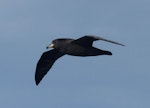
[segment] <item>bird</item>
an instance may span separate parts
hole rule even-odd
[[[47,49],[52,48],[54,49],[52,49],[43,53],[37,64],[35,74],[35,81],[36,85],[38,85],[47,73],[51,68],[55,62],[56,60],[65,55],[78,56],[83,57],[92,56],[107,55],[111,55],[113,54],[109,51],[104,50],[93,47],[92,45],[94,41],[100,40],[108,42],[119,45],[124,46],[126,45],[117,42],[106,39],[101,37],[90,35],[86,35],[82,37],[77,39],[63,38],[61,38],[53,40],[51,44],[50,44],[46,47]]]

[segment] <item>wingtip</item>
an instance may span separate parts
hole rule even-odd
[[[40,82],[35,81],[36,85],[37,86],[38,86]]]
[[[38,86],[41,80],[38,79],[36,75],[35,76],[35,84]]]
[[[95,40],[101,40],[115,44],[123,46],[125,46],[125,45],[118,42],[112,41],[98,36],[90,35],[86,35],[86,36],[95,38]]]
[[[125,46],[126,46],[126,45],[118,43],[120,44],[117,45]]]

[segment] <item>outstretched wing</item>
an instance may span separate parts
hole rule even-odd
[[[48,51],[43,53],[37,64],[35,75],[35,79],[36,85],[38,85],[42,79],[47,73],[57,59],[64,55],[64,54],[55,49]]]
[[[100,37],[89,35],[85,35],[87,36],[84,36],[80,38],[75,40],[74,42],[78,44],[91,47],[94,41],[99,40],[101,40],[115,44],[123,46],[126,46],[122,44],[117,42],[113,41]]]

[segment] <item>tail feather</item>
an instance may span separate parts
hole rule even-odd
[[[93,48],[93,53],[94,51],[95,55],[111,55],[113,54],[109,51],[99,49],[95,48]]]
[[[109,51],[104,51],[104,54],[108,55],[112,55],[113,54]]]

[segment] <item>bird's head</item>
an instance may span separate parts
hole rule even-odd
[[[60,39],[53,40],[51,44],[47,46],[47,50],[49,48],[61,49],[59,48],[66,47],[64,46],[68,44],[69,43],[71,43],[69,42],[73,40],[71,39],[62,38]]]
[[[50,44],[46,47],[47,49],[52,48],[57,48],[58,44],[58,40],[53,40],[51,44]]]

